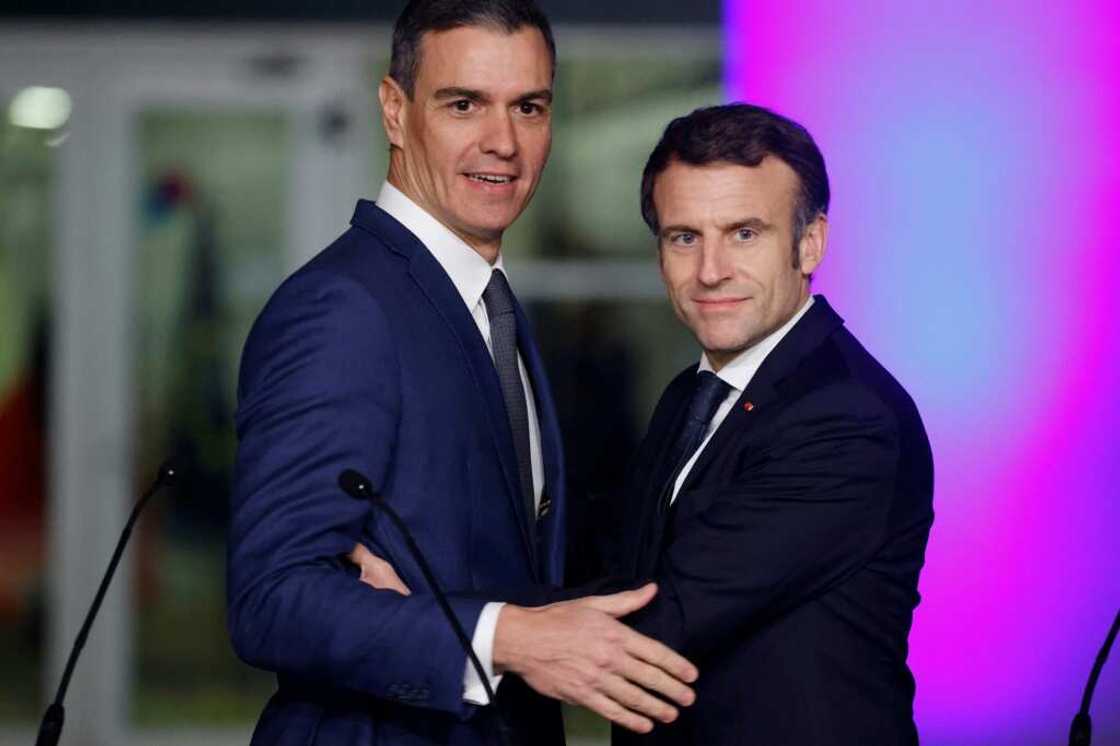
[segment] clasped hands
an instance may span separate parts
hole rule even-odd
[[[658,590],[653,582],[637,589],[606,595],[584,597],[539,607],[504,605],[498,617],[493,646],[492,659],[495,673],[513,672],[541,694],[591,710],[621,726],[642,734],[652,731],[655,721],[670,723],[678,716],[677,706],[690,706],[696,697],[690,685],[698,678],[697,667],[662,643],[637,633],[618,620],[650,603]],[[348,557],[361,571],[361,581],[375,588],[411,595],[409,587],[399,578],[392,565],[358,543]]]

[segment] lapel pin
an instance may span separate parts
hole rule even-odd
[[[754,403],[750,401],[746,401],[743,405],[744,412],[752,412],[755,407]]]

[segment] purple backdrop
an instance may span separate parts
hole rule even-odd
[[[1063,744],[1089,668],[1120,602],[1120,457],[1114,432],[1120,417],[1120,298],[1111,290],[1120,268],[1120,3],[1091,0],[1071,5],[978,0],[931,3],[812,0],[725,0],[726,77],[729,97],[766,105],[807,125],[825,153],[833,188],[830,253],[815,282],[874,354],[907,386],[921,409],[933,444],[936,466],[935,519],[912,637],[911,663],[918,680],[916,712],[924,743],[935,746]],[[1119,650],[1097,689],[1095,744],[1120,744],[1120,655]]]

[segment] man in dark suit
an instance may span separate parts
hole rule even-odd
[[[493,686],[501,680],[498,705],[517,743],[562,743],[558,704],[529,690],[590,707],[619,723],[644,731],[678,714],[662,697],[687,705],[696,671],[685,659],[616,620],[650,601],[654,587],[532,609],[503,602],[539,603],[531,589],[560,583],[563,565],[564,476],[556,416],[532,334],[501,267],[501,238],[535,190],[549,151],[554,48],[547,20],[529,0],[422,0],[408,3],[395,28],[391,69],[378,90],[391,151],[389,174],[376,203],[359,201],[349,231],[283,283],[263,310],[246,343],[239,382],[238,451],[228,561],[229,626],[235,650],[246,662],[278,673],[278,689],[258,722],[253,744],[480,744],[497,742],[497,721],[481,682],[394,527],[367,501],[349,497],[337,485],[342,470],[357,469],[393,503],[423,547]],[[359,542],[391,562],[400,576],[394,591],[363,584],[346,558]]]
[[[905,391],[852,335],[822,296],[810,296],[810,279],[826,252],[829,188],[823,158],[807,131],[795,123],[761,108],[740,104],[701,109],[671,123],[649,159],[642,180],[642,212],[658,240],[661,271],[674,309],[704,349],[699,363],[678,375],[664,391],[638,455],[626,505],[622,559],[631,578],[657,580],[658,598],[628,619],[635,629],[667,643],[698,664],[697,702],[674,723],[643,737],[617,731],[615,743],[781,746],[889,746],[918,743],[912,712],[914,681],[906,664],[907,642],[932,514],[932,459],[917,409]]]

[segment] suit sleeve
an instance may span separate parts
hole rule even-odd
[[[861,392],[840,396],[832,395],[802,402],[779,429],[774,441],[742,459],[735,474],[723,484],[680,495],[677,499],[695,501],[696,512],[680,518],[656,575],[660,590],[653,602],[627,620],[639,631],[661,640],[686,655],[701,656],[834,586],[867,562],[882,543],[898,462],[899,441],[894,418],[877,402]]]
[[[340,471],[351,467],[367,473],[376,488],[382,486],[393,458],[400,412],[398,359],[389,324],[373,298],[355,282],[325,273],[303,272],[281,286],[253,328],[243,356],[237,421],[239,444],[232,504],[228,570],[229,628],[236,653],[250,665],[376,696],[467,716],[471,710],[461,701],[465,654],[432,595],[417,593],[407,597],[370,588],[348,573],[340,559],[354,547],[373,507],[347,495],[336,485]],[[452,598],[452,605],[469,635],[485,601]]]

